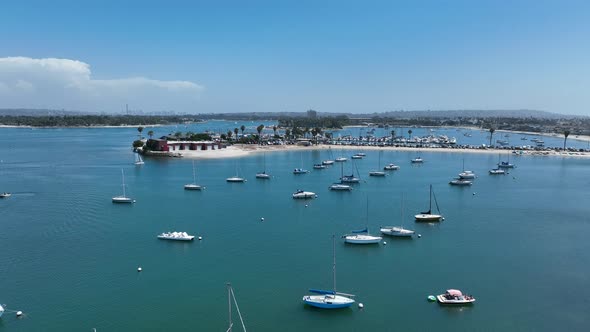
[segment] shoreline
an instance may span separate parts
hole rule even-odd
[[[196,151],[192,150],[174,151],[180,157],[190,159],[212,159],[239,158],[255,154],[271,152],[314,151],[357,151],[386,151],[415,152],[422,153],[426,152],[449,153],[501,154],[507,154],[519,156],[561,157],[576,158],[590,158],[590,153],[586,152],[567,152],[545,151],[525,151],[508,149],[481,149],[451,148],[423,148],[401,147],[383,146],[385,147],[371,146],[356,147],[348,146],[338,146],[326,145],[308,146],[286,145],[256,145],[236,144],[220,150]],[[517,151],[517,153],[512,152]]]

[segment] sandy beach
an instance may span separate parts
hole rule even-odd
[[[179,156],[186,158],[203,159],[232,158],[243,157],[253,154],[268,152],[304,151],[309,150],[332,150],[336,156],[340,153],[336,151],[347,150],[352,152],[361,151],[389,151],[412,152],[460,153],[491,154],[512,154],[513,150],[501,149],[476,149],[454,148],[424,148],[396,147],[386,146],[382,147],[374,146],[364,146],[360,147],[354,146],[332,145],[303,146],[293,145],[254,145],[236,144],[220,150],[197,151],[193,150],[175,151]],[[567,157],[590,158],[590,153],[576,152],[534,151],[517,151],[517,155],[523,155],[549,157]]]

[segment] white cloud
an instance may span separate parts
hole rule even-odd
[[[127,103],[134,109],[140,109],[144,111],[159,111],[170,110],[191,112],[199,111],[196,104],[204,88],[200,85],[189,81],[163,81],[141,77],[126,78],[103,80],[93,79],[89,64],[76,60],[51,58],[41,59],[36,59],[25,57],[6,57],[0,59],[0,108],[49,108],[91,111],[120,111]]]

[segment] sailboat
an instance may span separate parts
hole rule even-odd
[[[403,228],[404,227],[400,225],[399,227],[395,226],[387,226],[381,227],[380,231],[381,231],[382,234],[388,235],[396,237],[410,237],[410,239],[415,232],[416,231]],[[400,214],[401,214],[400,224],[401,222],[402,224],[404,219],[403,217],[404,199],[402,194]]]
[[[271,178],[270,174],[267,174],[266,171],[266,158],[264,153],[263,157],[264,156],[263,162],[264,168],[263,166],[263,171],[256,174],[256,178],[261,179],[269,179]]]
[[[330,157],[329,157],[330,159],[322,161],[321,165],[328,166],[334,164],[334,160],[332,160],[333,158],[332,153],[330,148],[329,153]]]
[[[126,196],[126,186],[124,180],[124,173],[123,169],[121,169],[122,177],[122,182],[123,194],[122,196],[118,196],[112,197],[112,202],[115,203],[136,203],[134,202],[136,201],[131,198]]]
[[[189,184],[185,184],[184,187],[185,190],[201,190],[205,188],[197,184],[196,183],[196,178],[195,163],[193,160],[192,164],[193,178],[193,182]]]
[[[306,295],[302,298],[304,303],[311,306],[326,309],[332,309],[347,308],[351,306],[355,301],[352,294],[340,293],[336,291],[336,266],[335,243],[335,235],[332,236],[333,244],[333,289],[329,290],[309,289],[310,292],[317,295]]]
[[[462,179],[474,179],[476,174],[469,170],[465,170],[464,164],[465,165],[464,158],[463,160],[463,168],[462,172],[458,174],[459,178]]]
[[[348,159],[346,157],[342,156],[342,149],[341,152],[341,156],[335,159],[336,162],[346,162]]]
[[[309,173],[309,171],[305,169],[303,169],[303,154],[300,154],[301,158],[301,168],[296,168],[293,170],[293,174],[304,174]]]
[[[144,162],[140,154],[136,152],[135,154],[134,152],[135,156],[135,160],[134,164],[138,166],[143,165],[144,165]]]
[[[340,182],[336,183],[333,183],[329,188],[330,190],[341,191],[349,191],[353,189],[352,186],[344,184],[342,180],[343,174],[343,165],[341,162],[341,178]]]
[[[231,332],[233,328],[232,313],[232,300],[235,305],[242,327],[243,331],[246,332],[246,328],[235,296],[231,283],[227,283],[228,295],[228,310],[229,324],[228,328],[225,332]]]
[[[345,175],[341,176],[340,181],[341,179],[341,183],[358,183],[360,182],[360,178],[354,176],[354,168],[355,166],[354,161],[351,165],[352,170],[351,175]],[[358,170],[357,171],[358,173]]]
[[[236,163],[236,175],[228,178],[226,178],[227,183],[228,182],[237,183],[242,183],[247,181],[243,178],[239,176],[238,168],[237,164],[237,160]]]
[[[354,230],[349,234],[343,236],[346,243],[355,244],[375,244],[381,241],[382,237],[369,234],[368,229],[368,219],[369,207],[368,196],[367,201],[366,224],[364,230]]]
[[[415,220],[418,221],[433,222],[443,220],[445,219],[439,214],[432,214],[432,200],[433,196],[434,196],[437,212],[440,213],[439,209],[438,204],[432,190],[432,185],[430,185],[430,191],[429,210],[426,212],[422,212],[419,214],[415,215]]]
[[[380,170],[381,152],[380,150],[378,157],[378,166],[377,170],[374,170],[369,172],[369,176],[383,177],[387,175],[386,174],[385,172]]]
[[[499,162],[497,166],[499,167],[497,168],[514,168],[515,166],[515,165],[510,163],[509,158],[510,154],[508,154],[508,158],[506,162],[502,161]]]

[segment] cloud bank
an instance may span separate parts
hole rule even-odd
[[[5,57],[0,59],[0,108],[39,108],[110,112],[117,112],[125,108],[125,104],[129,104],[132,109],[140,109],[146,112],[173,111],[191,112],[198,111],[197,102],[204,88],[200,85],[189,81],[164,81],[140,77],[101,80],[92,78],[92,73],[89,64],[77,60],[50,58],[36,59],[25,57]]]

